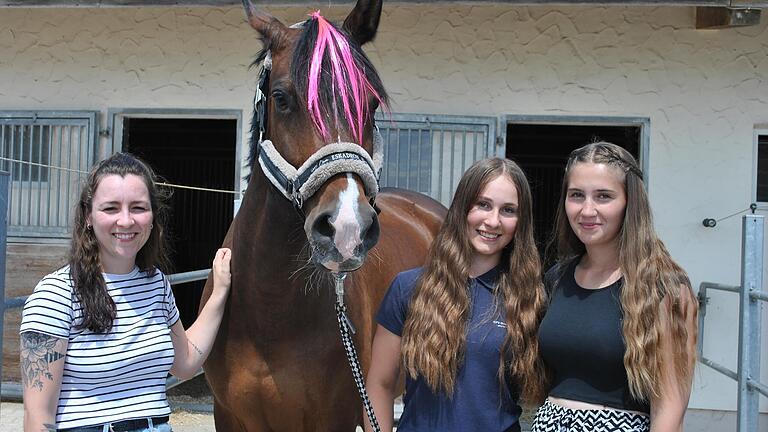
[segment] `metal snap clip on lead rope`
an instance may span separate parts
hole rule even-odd
[[[335,287],[336,299],[337,303],[343,306],[344,304],[344,281],[347,275],[346,273],[335,273],[333,274],[335,281]]]
[[[346,273],[334,273],[336,298],[335,307],[342,341],[348,361],[352,371],[354,381],[364,406],[367,416],[372,427],[375,432],[382,432],[377,420],[371,403],[366,390],[362,370],[351,335],[355,332],[354,328],[351,321],[346,314],[346,307],[343,300],[344,294],[344,280],[346,277]]]

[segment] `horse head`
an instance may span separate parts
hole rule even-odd
[[[382,143],[374,124],[374,114],[379,105],[386,107],[387,95],[373,66],[360,47],[375,37],[381,12],[381,0],[359,0],[340,28],[315,12],[304,22],[288,27],[272,16],[254,8],[250,1],[243,0],[250,25],[262,36],[264,48],[256,60],[263,65],[255,103],[250,162],[253,169],[257,161],[267,177],[294,205],[305,218],[304,228],[311,253],[311,263],[333,272],[352,271],[361,266],[368,252],[379,240],[379,224],[374,204],[382,158]]]

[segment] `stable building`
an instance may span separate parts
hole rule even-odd
[[[381,113],[379,122],[386,144],[382,185],[404,187],[431,195],[447,205],[461,173],[476,159],[498,154],[519,161],[530,177],[534,194],[537,238],[543,248],[552,224],[565,158],[572,149],[601,138],[629,149],[641,162],[659,233],[674,257],[689,273],[695,291],[705,281],[736,285],[740,284],[741,216],[753,202],[759,215],[768,211],[768,18],[760,14],[768,2],[713,0],[678,2],[506,1],[492,2],[385,2],[377,39],[364,47],[392,97],[391,115]],[[236,0],[141,1],[133,0],[86,0],[71,8],[68,1],[0,0],[0,169],[10,172],[6,297],[28,295],[39,278],[61,265],[66,257],[72,206],[89,166],[112,152],[123,150],[143,156],[169,183],[207,190],[174,188],[173,207],[174,264],[176,272],[207,268],[228,227],[243,190],[257,69],[249,67],[261,45]],[[736,431],[736,382],[699,363],[685,430]],[[738,297],[729,293],[711,293],[705,321],[704,352],[707,358],[737,370]],[[304,20],[310,10],[320,9],[327,17],[344,18],[351,3],[266,2],[266,9],[287,24]],[[17,382],[19,308],[5,312],[3,382]],[[193,320],[202,284],[174,287],[184,321]],[[768,382],[768,343],[762,343],[761,382]],[[768,428],[768,400],[761,398],[761,430]],[[704,227],[704,218],[717,220],[715,227]]]

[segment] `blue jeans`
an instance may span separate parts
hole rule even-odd
[[[138,429],[132,432],[172,432],[172,429],[169,423],[164,423],[153,427],[152,429],[146,428],[139,430]]]
[[[164,423],[159,425],[153,426],[153,428],[152,429],[146,428],[142,429],[138,429],[131,432],[172,432],[172,429],[169,423]]]

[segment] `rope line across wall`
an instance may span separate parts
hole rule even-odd
[[[61,167],[43,164],[27,161],[3,157],[0,157],[0,160],[24,164],[46,168],[54,169],[81,174],[88,174],[88,172],[84,171]],[[233,194],[238,194],[237,191],[217,189],[183,185],[162,182],[158,182],[157,185],[176,188],[203,191]]]

